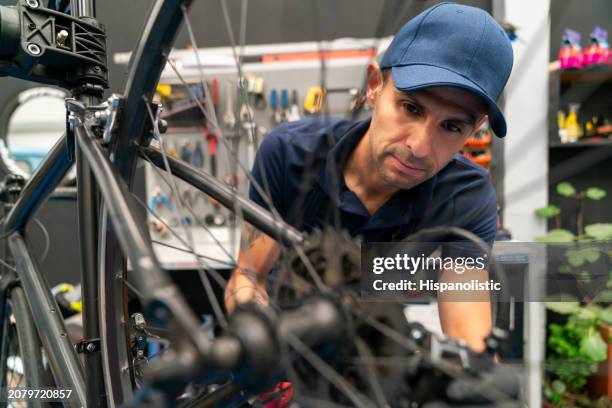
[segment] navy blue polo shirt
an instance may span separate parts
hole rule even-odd
[[[459,154],[455,155],[449,163],[433,177],[408,190],[400,190],[373,214],[369,213],[358,197],[347,187],[341,172],[348,158],[369,127],[370,120],[350,121],[342,119],[314,117],[281,125],[268,134],[259,148],[252,171],[253,178],[263,187],[267,186],[272,204],[285,221],[297,228],[306,232],[330,223],[334,213],[340,216],[340,226],[354,236],[360,236],[365,242],[390,241],[394,233],[413,222],[416,229],[438,226],[454,226],[469,230],[492,246],[497,226],[496,196],[488,173],[481,167]],[[252,184],[249,193],[251,199],[265,208],[270,208]]]

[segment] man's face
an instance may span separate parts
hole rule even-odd
[[[486,118],[484,114],[486,106],[480,98],[472,93],[458,88],[444,87],[429,88],[406,93],[395,88],[389,71],[387,80],[376,85],[376,81],[369,80],[368,91],[368,101],[373,109],[371,125],[368,131],[371,155],[382,181],[392,188],[409,189],[430,178],[443,168],[462,147],[469,136],[474,133]]]

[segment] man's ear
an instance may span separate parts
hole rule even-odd
[[[368,64],[367,69],[367,101],[370,108],[373,108],[378,97],[382,92],[384,85],[384,81],[383,74],[380,67],[376,61],[373,61]]]

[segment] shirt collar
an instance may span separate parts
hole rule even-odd
[[[337,183],[340,193],[348,188],[344,182],[342,171],[350,155],[369,128],[371,117],[361,121],[357,121],[342,135],[337,139],[335,144],[326,156],[325,163],[317,180],[323,191],[329,196],[332,189],[333,173],[333,166],[336,166]],[[411,189],[398,191],[382,208],[381,216],[390,223],[403,223],[409,218],[422,218],[431,201],[436,180],[436,175]]]

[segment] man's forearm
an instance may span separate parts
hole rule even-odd
[[[443,301],[438,303],[442,330],[449,337],[463,340],[473,349],[477,351],[482,351],[485,347],[484,339],[491,331],[491,306],[489,302],[449,302]]]
[[[484,338],[490,334],[492,326],[491,304],[489,300],[489,293],[485,291],[478,291],[471,293],[438,294],[438,308],[442,330],[449,337],[464,340],[474,350],[481,351],[485,348]],[[446,270],[440,275],[439,282],[467,282],[473,279],[484,283],[489,278],[486,270],[475,270],[467,274],[458,274],[451,270]]]
[[[273,265],[277,260],[280,253],[280,247],[273,239],[257,230],[248,224],[245,224],[241,238],[241,247],[237,262],[237,267],[234,271],[227,285],[224,296],[227,311],[230,313],[235,309],[237,303],[241,303],[253,301],[268,305],[268,296],[266,290],[266,282],[268,274]]]

